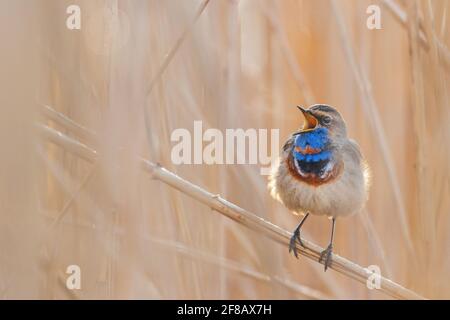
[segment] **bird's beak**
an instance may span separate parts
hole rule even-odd
[[[316,117],[308,110],[307,110],[300,106],[297,106],[298,108],[302,113],[305,119],[304,125],[302,131],[302,132],[309,131],[315,129],[318,123],[318,121]]]

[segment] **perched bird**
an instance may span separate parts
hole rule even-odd
[[[358,212],[362,209],[368,197],[368,167],[360,151],[358,144],[347,136],[346,124],[338,111],[329,105],[318,104],[306,109],[298,106],[305,119],[303,128],[292,134],[283,146],[278,164],[274,169],[269,179],[269,186],[272,196],[283,203],[287,208],[297,214],[305,214],[294,231],[289,246],[289,252],[293,251],[294,255],[298,258],[296,240],[303,246],[300,235],[300,229],[310,214],[329,217],[332,221],[331,239],[327,248],[321,253],[319,262],[324,262],[325,272],[330,265],[333,247],[334,230],[337,217],[349,216]]]

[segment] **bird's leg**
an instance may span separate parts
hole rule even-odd
[[[297,249],[296,244],[297,239],[299,243],[301,246],[304,246],[301,239],[300,234],[300,229],[303,224],[306,220],[306,219],[309,215],[309,211],[302,219],[294,231],[292,236],[290,240],[289,249],[289,254],[292,250],[293,251],[296,258],[298,258],[298,257]]]
[[[323,251],[322,252],[320,256],[319,261],[320,262],[324,261],[324,271],[328,270],[327,269],[331,264],[332,256],[333,244],[335,225],[335,217],[333,217],[332,220],[332,226],[331,237],[330,242],[327,248]]]

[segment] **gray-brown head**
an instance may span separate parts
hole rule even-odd
[[[322,104],[315,104],[306,109],[299,106],[298,107],[301,111],[305,119],[303,127],[299,132],[304,132],[311,131],[318,128],[322,127],[327,128],[331,139],[336,138],[346,138],[347,136],[346,124],[339,112],[334,108],[328,105]]]

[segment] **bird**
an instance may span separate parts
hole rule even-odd
[[[368,199],[370,176],[370,170],[357,142],[348,137],[346,124],[342,116],[334,107],[324,104],[315,104],[306,109],[297,105],[303,116],[304,120],[303,127],[290,135],[280,151],[278,162],[274,166],[269,178],[269,187],[271,195],[295,214],[304,216],[293,232],[289,245],[289,253],[293,252],[294,256],[298,258],[296,241],[304,247],[300,234],[301,228],[310,214],[328,217],[332,223],[330,240],[328,246],[320,254],[319,263],[323,263],[325,272],[332,263],[333,243],[337,218],[351,216],[361,211]]]

